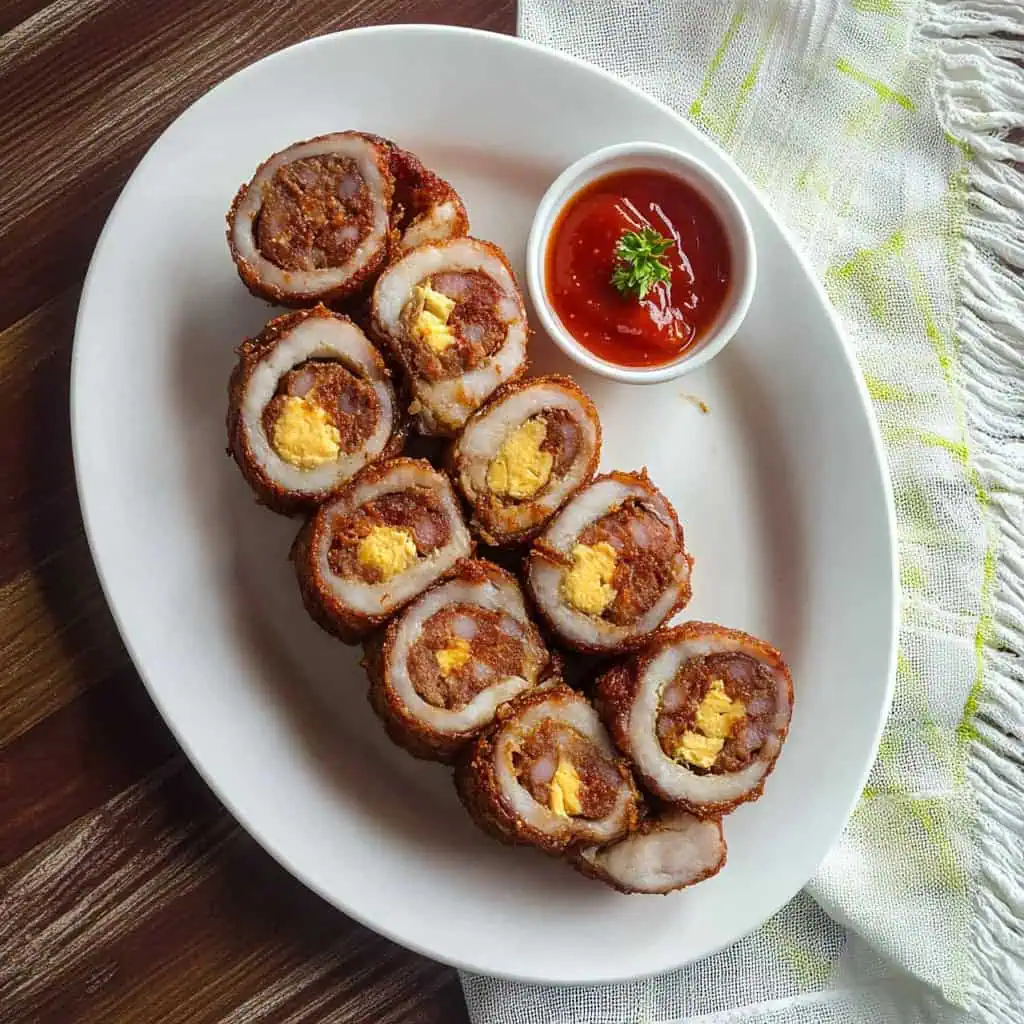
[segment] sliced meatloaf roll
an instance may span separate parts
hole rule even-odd
[[[554,375],[515,382],[503,388],[470,418],[451,450],[451,461],[455,483],[472,510],[472,524],[486,543],[499,546],[523,542],[535,535],[570,497],[592,478],[600,459],[601,427],[597,411],[589,397],[569,378]]]
[[[372,323],[376,337],[387,344],[407,374],[414,399],[410,410],[421,433],[452,437],[500,385],[521,375],[526,366],[528,329],[522,296],[500,248],[469,237],[414,248],[388,267],[375,284],[372,301]]]
[[[329,134],[295,144],[271,156],[259,166],[250,182],[241,186],[228,213],[228,243],[240,277],[251,292],[269,301],[294,306],[341,299],[365,289],[374,279],[389,256],[393,197],[395,188],[391,148],[385,141],[352,131]]]
[[[478,825],[505,842],[531,844],[551,853],[561,853],[579,845],[606,844],[622,838],[636,827],[642,806],[628,765],[617,755],[595,711],[585,697],[566,686],[560,685],[527,694],[499,708],[496,723],[471,745],[468,755],[456,768],[456,784],[463,802]]]
[[[242,343],[230,383],[227,423],[229,451],[261,501],[277,511],[290,513],[310,508],[327,499],[368,463],[400,452],[406,436],[390,375],[381,357],[364,333],[349,318],[320,307],[273,318],[259,335]]]
[[[603,674],[596,684],[597,704],[618,748],[632,761],[639,780],[659,799],[682,807],[700,816],[719,815],[744,802],[756,800],[777,760],[788,731],[793,703],[793,687],[789,670],[779,650],[753,636],[712,623],[691,622],[659,633],[646,648]]]
[[[400,458],[380,462],[368,467],[331,500],[321,505],[297,537],[291,552],[306,609],[321,626],[348,642],[355,643],[435,582],[451,573],[473,551],[473,544],[448,480],[425,461]]]
[[[466,560],[448,580],[439,583],[404,608],[385,629],[365,644],[365,663],[370,679],[370,700],[394,741],[415,755],[432,760],[449,761],[492,722],[500,705],[534,687],[551,672],[553,660],[529,616],[516,578],[487,560]]]
[[[667,807],[662,812],[644,820],[637,831],[614,843],[604,846],[593,845],[581,848],[573,859],[576,867],[586,875],[600,880],[622,893],[666,893],[689,887],[717,874],[725,865],[727,850],[719,818],[700,819],[676,807]]]
[[[583,652],[608,653],[638,647],[690,598],[691,559],[685,550],[683,532],[672,506],[645,474],[615,472],[596,478],[568,502],[533,543],[526,562],[526,582],[539,611],[557,638],[567,646]]]

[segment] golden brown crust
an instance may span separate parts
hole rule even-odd
[[[727,851],[720,816],[710,816],[703,820],[716,822],[722,849],[721,858],[702,872],[692,877],[682,884],[670,884],[660,889],[644,888],[629,886],[614,878],[597,864],[582,855],[582,850],[574,852],[569,861],[584,876],[602,882],[618,892],[629,895],[636,893],[662,895],[683,890],[704,881],[717,874],[725,867],[727,860]],[[661,830],[660,815],[651,815],[642,820],[635,833],[621,841],[629,841],[636,834],[644,835]]]
[[[780,749],[767,764],[765,774],[754,788],[735,800],[709,803],[697,803],[676,798],[633,761],[634,755],[629,734],[629,717],[643,673],[652,660],[666,647],[682,641],[705,637],[711,637],[740,642],[752,649],[784,679],[790,709],[793,704],[793,687],[790,671],[781,653],[768,643],[741,631],[712,623],[692,621],[671,628],[659,630],[643,650],[610,668],[597,678],[594,685],[594,703],[618,749],[633,762],[633,769],[643,788],[658,799],[683,808],[699,818],[718,817],[730,812],[743,803],[756,801],[761,795],[767,778],[773,771],[788,733],[789,725],[779,732]]]
[[[606,656],[616,656],[641,649],[657,635],[657,628],[621,640],[613,646],[604,646],[566,637],[537,600],[531,582],[530,566],[535,559],[568,566],[566,558],[545,544],[542,534],[535,538],[523,564],[524,582],[535,612],[558,643],[578,653]],[[663,499],[668,516],[679,538],[681,550],[689,566],[685,587],[681,588],[675,602],[661,620],[663,624],[688,605],[692,596],[691,575],[695,559],[685,548],[685,534],[674,507],[650,479],[645,466],[638,472],[611,471],[592,478],[586,486],[593,486],[605,480],[612,479],[627,485],[640,484],[656,492]],[[576,492],[577,496],[585,488],[581,488]]]
[[[391,168],[396,184],[393,209],[392,223],[400,244],[401,236],[416,220],[431,209],[444,203],[450,203],[456,208],[456,215],[450,229],[450,238],[467,235],[470,228],[468,214],[460,195],[450,183],[425,167],[417,156],[391,142]]]
[[[636,694],[639,673],[634,666],[639,666],[644,658],[645,652],[640,653],[613,665],[598,675],[593,685],[593,702],[618,749],[629,757],[628,724],[629,713]],[[652,645],[656,643],[659,634],[655,634]]]
[[[456,766],[454,780],[458,794],[468,813],[482,830],[505,844],[534,846],[552,855],[561,856],[581,844],[569,828],[556,835],[539,830],[517,816],[502,793],[495,769],[495,751],[500,734],[507,723],[521,716],[532,707],[553,699],[579,700],[581,696],[564,684],[559,683],[551,687],[536,689],[500,707],[493,725],[470,744]],[[641,798],[627,762],[620,758],[613,763],[631,794],[631,805],[622,835],[632,832],[639,822],[642,809]]]
[[[452,763],[469,738],[462,736],[445,736],[428,729],[409,714],[404,704],[387,683],[388,659],[390,647],[393,640],[397,616],[384,628],[371,635],[363,644],[364,656],[361,663],[366,670],[369,682],[367,696],[371,706],[383,725],[390,740],[416,758],[444,763]]]
[[[539,534],[566,503],[593,479],[600,460],[602,444],[602,426],[598,412],[592,400],[572,378],[557,373],[540,377],[526,378],[519,376],[504,383],[468,419],[461,432],[447,447],[444,464],[471,513],[470,524],[484,543],[496,547],[510,547],[527,543]],[[464,484],[457,449],[460,437],[496,406],[516,393],[543,383],[568,391],[578,400],[595,430],[595,446],[579,485],[566,495],[561,502],[541,519],[527,528],[516,531],[503,531],[497,521],[497,509],[501,504],[489,495],[473,495]]]
[[[456,734],[446,734],[435,730],[411,713],[389,682],[390,661],[397,635],[404,615],[409,614],[436,588],[458,579],[471,583],[482,583],[489,580],[501,584],[519,586],[513,575],[490,562],[480,559],[462,561],[455,573],[431,586],[392,619],[385,629],[368,638],[364,645],[364,664],[370,681],[368,696],[371,704],[393,742],[418,758],[452,764],[470,740],[491,724]],[[557,669],[557,662],[549,656],[548,665],[541,671],[540,682],[549,676],[553,666]]]
[[[365,632],[373,627],[355,619],[350,626],[347,618],[341,611],[335,611],[331,598],[322,591],[315,568],[315,536],[314,517],[310,517],[303,525],[292,544],[289,556],[295,568],[302,602],[308,614],[324,631],[350,645],[358,644]]]
[[[394,190],[390,213],[389,262],[401,254],[403,234],[417,218],[436,206],[446,202],[451,202],[457,212],[447,237],[454,238],[468,235],[470,227],[468,213],[460,195],[450,183],[425,166],[415,154],[398,146],[393,140],[369,132],[357,132],[361,137],[385,150],[388,154],[389,166],[394,182]]]
[[[430,463],[422,460],[399,457],[369,464],[333,496],[331,500],[320,505],[300,530],[291,548],[290,557],[294,565],[303,603],[310,617],[327,632],[351,646],[360,643],[365,636],[383,625],[403,607],[422,593],[411,594],[402,604],[376,615],[358,612],[339,601],[321,577],[317,552],[331,527],[331,520],[336,504],[344,503],[352,488],[381,480],[398,466],[415,467],[436,474]],[[461,559],[435,578],[430,584],[448,578],[459,570]],[[471,556],[473,543],[471,539],[467,557]]]
[[[342,489],[349,480],[341,479],[333,486],[314,493],[298,493],[285,487],[271,478],[254,456],[241,413],[245,390],[255,370],[277,344],[305,320],[315,317],[336,319],[345,322],[352,322],[347,316],[333,312],[319,304],[313,308],[286,313],[269,321],[259,335],[244,340],[237,350],[238,360],[230,377],[228,389],[228,410],[226,420],[228,451],[260,502],[273,511],[287,515],[294,515],[310,511]],[[396,425],[385,448],[372,459],[371,463],[398,455],[404,447],[408,433],[408,423],[404,418],[396,395]]]
[[[257,268],[240,254],[233,238],[233,230],[239,209],[255,179],[266,165],[278,155],[279,151],[265,159],[257,168],[249,182],[242,184],[235,196],[227,215],[227,242],[238,273],[243,283],[252,294],[269,302],[299,308],[318,302],[331,303],[356,295],[371,286],[389,257],[389,248],[386,243],[355,273],[344,281],[330,288],[315,289],[300,293],[286,292],[276,285],[262,279]],[[390,212],[393,202],[395,182],[391,166],[390,150],[374,137],[358,132],[347,132],[342,134],[360,136],[375,146],[377,153],[377,164],[383,184],[384,194],[380,197]],[[292,144],[289,148],[326,139],[326,134]]]

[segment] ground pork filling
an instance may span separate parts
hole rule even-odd
[[[595,820],[605,817],[614,809],[617,792],[624,783],[615,766],[587,737],[571,727],[553,720],[546,720],[523,739],[512,756],[513,768],[520,783],[538,802],[554,810],[563,807],[566,816]]]
[[[608,544],[615,552],[615,565],[610,584],[616,595],[604,610],[601,617],[616,625],[629,626],[651,609],[662,594],[676,579],[676,561],[681,549],[677,532],[673,526],[660,518],[640,501],[630,499],[586,528],[577,539],[578,544],[592,547],[602,542]]]
[[[457,377],[478,367],[503,344],[508,328],[497,309],[503,292],[494,280],[481,271],[449,271],[436,274],[419,282],[404,310],[405,348],[417,375],[428,380],[443,380]],[[418,290],[428,287],[454,301],[454,305],[444,321],[444,330],[425,336],[417,324],[423,306],[417,299]]]
[[[302,363],[281,377],[276,394],[266,406],[262,417],[264,430],[268,438],[274,438],[276,424],[285,408],[285,400],[290,397],[303,399],[323,409],[329,421],[338,430],[338,446],[342,454],[350,454],[361,449],[374,433],[381,412],[379,397],[370,383],[354,374],[337,360],[313,359]]]
[[[370,190],[352,158],[330,155],[321,155],[304,158],[282,165],[262,188],[262,201],[255,232],[257,246],[264,258],[285,270],[309,271],[341,266],[349,260],[370,231],[374,218],[374,203]]]
[[[776,684],[770,671],[758,660],[740,652],[690,658],[664,690],[655,728],[664,752],[698,773],[720,774],[738,771],[753,761],[773,727]],[[713,752],[724,735],[724,741],[718,753]]]
[[[554,459],[552,470],[552,478],[560,477],[569,470],[579,455],[583,442],[582,434],[579,423],[568,409],[554,408],[545,411],[538,416],[546,426],[545,438],[541,445],[541,450],[550,452]]]
[[[429,488],[411,487],[405,490],[384,494],[366,503],[347,515],[334,519],[327,559],[331,571],[339,577],[354,579],[373,584],[383,582],[386,577],[379,565],[360,559],[361,542],[381,527],[393,528],[409,538],[415,550],[415,558],[424,558],[448,543],[451,533],[450,523],[441,497]]]
[[[459,603],[443,609],[429,618],[408,654],[408,671],[414,687],[421,698],[435,707],[458,711],[486,688],[510,676],[518,676],[535,682],[543,660],[538,638],[530,635],[533,631],[509,615],[466,603]]]

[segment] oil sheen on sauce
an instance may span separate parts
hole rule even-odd
[[[587,185],[566,204],[551,233],[546,254],[546,285],[548,296],[562,324],[575,339],[597,357],[625,367],[654,367],[672,362],[698,342],[723,305],[730,281],[731,258],[725,230],[716,212],[696,190],[673,175],[655,170],[638,169],[610,174]],[[649,228],[674,242],[661,259],[671,268],[671,278],[654,286],[643,299],[621,295],[611,282],[617,242],[624,233]]]

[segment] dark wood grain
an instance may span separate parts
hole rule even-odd
[[[83,535],[73,478],[67,406],[73,324],[83,274],[105,217],[131,169],[160,131],[209,87],[253,60],[303,38],[360,24],[438,21],[512,32],[513,0],[174,0],[6,0],[0,7],[0,410],[0,815],[0,1022],[256,1022],[464,1022],[465,1013],[455,973],[394,946],[350,921],[293,881],[239,829],[187,764],[141,687],[105,605]]]

